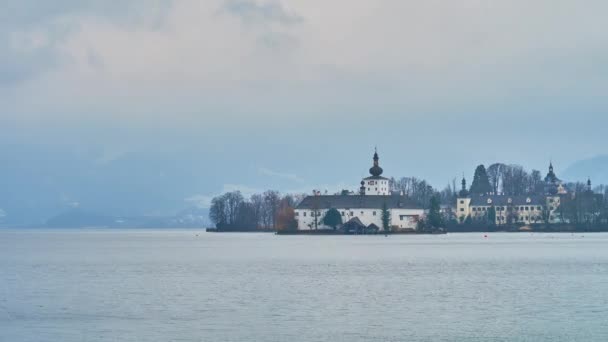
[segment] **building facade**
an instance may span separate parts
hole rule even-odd
[[[461,224],[468,220],[475,222],[488,222],[493,216],[496,225],[551,223],[562,223],[558,210],[563,198],[569,195],[562,183],[555,175],[553,166],[551,163],[545,181],[544,194],[540,195],[534,194],[513,196],[502,194],[470,194],[466,189],[466,179],[462,179],[462,188],[456,201],[456,215]]]
[[[407,196],[391,193],[389,179],[381,176],[383,171],[379,164],[379,158],[376,150],[373,157],[373,166],[369,169],[370,176],[365,178],[361,181],[358,193],[345,192],[341,195],[322,195],[315,190],[313,196],[306,197],[295,209],[295,217],[298,222],[298,230],[333,229],[321,223],[327,212],[331,209],[336,209],[341,215],[343,224],[353,223],[371,229],[383,229],[382,216],[383,210],[387,210],[389,215],[389,227],[393,230],[415,230],[419,220],[424,217],[425,211]]]

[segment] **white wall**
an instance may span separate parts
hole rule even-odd
[[[400,229],[416,229],[418,221],[426,215],[423,209],[390,209],[391,217],[391,226],[396,227]]]
[[[366,190],[365,194],[368,195],[389,195],[389,181],[380,179],[381,180],[375,180],[371,179],[369,180],[363,179],[365,188],[366,186]]]
[[[340,208],[336,209],[343,215],[341,220],[345,223],[356,216],[363,224],[367,226],[373,223],[382,229],[382,209],[368,209],[354,208],[350,209]],[[416,229],[417,219],[424,216],[424,210],[420,209],[389,209],[391,220],[390,225],[402,228],[407,228]],[[314,229],[314,216],[311,214],[315,211],[310,210],[296,209],[295,212],[299,230],[309,230]],[[318,210],[318,229],[331,229],[331,227],[324,226],[321,222],[327,210]]]

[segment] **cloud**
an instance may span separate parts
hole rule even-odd
[[[292,25],[300,23],[304,20],[302,17],[295,13],[287,10],[281,2],[277,1],[265,1],[243,0],[229,0],[224,3],[223,8],[225,11],[238,16],[247,24],[261,24],[266,25],[274,23],[278,23],[284,25]]]
[[[76,0],[61,0],[45,3],[17,0],[7,0],[3,5],[4,10],[0,26],[0,86],[18,85],[25,81],[34,80],[53,70],[70,67],[74,57],[64,51],[62,46],[90,22],[100,20],[127,30],[137,27],[151,29],[150,21],[154,20],[158,21],[161,14],[158,10],[168,6],[170,0],[129,0],[118,2],[109,2],[101,0],[80,1]],[[99,66],[101,62],[92,50],[87,56],[92,66]]]
[[[304,180],[296,175],[297,174],[287,173],[283,173],[271,170],[271,169],[261,167],[258,169],[258,173],[266,176],[279,178],[295,182],[302,183],[304,182]]]
[[[10,10],[0,20],[0,101],[4,106],[0,121],[1,136],[14,135],[16,139],[34,139],[38,134],[21,134],[29,129],[86,142],[93,140],[105,145],[157,144],[157,140],[213,146],[270,144],[268,140],[281,139],[286,142],[275,150],[300,148],[300,154],[327,148],[327,153],[367,143],[425,141],[431,131],[438,140],[407,153],[421,159],[430,152],[443,153],[438,145],[452,146],[454,132],[458,132],[462,146],[478,144],[474,132],[491,141],[498,130],[508,146],[478,146],[480,158],[495,155],[517,158],[515,151],[535,143],[538,149],[563,148],[572,153],[590,145],[589,154],[599,152],[607,140],[600,128],[607,122],[605,92],[608,87],[608,30],[604,30],[607,2],[593,1],[582,6],[577,1],[530,1],[487,2],[476,0],[451,1],[389,0],[258,0],[102,1],[55,1],[43,4],[30,0],[8,0]],[[553,132],[575,127],[585,120],[593,122],[592,134],[572,131],[574,144],[552,143],[552,131],[540,132],[531,120],[556,123]],[[279,170],[281,166],[265,160],[256,164]],[[312,136],[334,137],[333,143]],[[459,151],[444,152],[455,159]]]
[[[304,113],[317,117],[371,111],[381,106],[420,117],[426,113],[448,116],[455,112],[482,111],[486,108],[513,106],[541,97],[585,103],[587,97],[601,96],[606,86],[605,67],[588,63],[590,59],[602,59],[608,56],[608,33],[602,25],[608,4],[597,2],[583,6],[573,1],[553,2],[546,0],[533,3],[518,1],[485,3],[475,0],[459,2],[431,1],[404,1],[238,0],[131,1],[123,2],[91,1],[61,1],[57,6],[36,7],[34,2],[11,0],[17,18],[1,27],[4,37],[2,72],[3,84],[15,85],[5,98],[14,117],[59,115],[73,119],[92,116],[135,121],[145,118],[221,121],[221,117],[211,114],[219,111],[248,119],[255,115],[270,119]],[[18,41],[36,41],[45,43],[25,51],[6,46],[8,33],[19,36]],[[35,104],[23,99],[37,97]]]

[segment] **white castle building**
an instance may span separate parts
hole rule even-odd
[[[323,219],[328,210],[335,209],[341,214],[343,223],[342,228],[346,230],[361,231],[383,231],[382,212],[385,208],[389,214],[389,226],[391,230],[415,230],[418,222],[425,214],[424,209],[412,201],[409,197],[398,194],[392,194],[390,190],[389,179],[381,176],[384,170],[379,166],[379,158],[376,150],[373,157],[373,165],[369,171],[371,176],[364,178],[361,182],[358,194],[323,195],[315,191],[313,196],[306,197],[295,209],[295,217],[298,222],[298,230],[331,229],[333,228],[323,225]]]
[[[552,162],[549,166],[549,171],[545,178],[545,190],[543,195],[527,195],[513,196],[502,194],[471,194],[467,191],[465,178],[462,181],[462,188],[457,199],[456,206],[456,215],[461,224],[469,217],[474,221],[486,221],[491,211],[494,211],[495,217],[495,224],[499,225],[512,224],[561,223],[561,216],[557,213],[563,198],[569,194],[555,174]],[[589,179],[588,184],[590,189],[591,184]]]

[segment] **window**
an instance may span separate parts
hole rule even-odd
[[[529,207],[526,206],[525,209],[525,211],[529,211]]]
[[[366,190],[371,191],[371,188],[367,187],[369,188]]]
[[[343,210],[341,213],[341,216],[345,216],[345,212]]]
[[[354,214],[354,212],[352,211],[350,211],[350,216],[353,216]]]
[[[462,200],[460,200],[460,204],[464,204],[464,201]]]
[[[541,208],[543,207],[539,206],[538,205],[537,210],[541,211],[543,209]]]
[[[553,201],[553,198],[549,198],[549,203],[553,203],[554,199]]]
[[[361,214],[362,217],[364,214],[364,212],[363,211],[360,212]]]
[[[464,212],[464,208],[460,208],[460,211],[463,212]]]
[[[303,216],[306,217],[307,215],[307,213],[305,212],[303,212]]]
[[[373,216],[376,216],[376,211],[373,211]]]
[[[549,210],[554,210],[554,207],[552,206],[548,207],[551,209]]]
[[[378,188],[376,186],[375,191],[378,191]]]
[[[295,216],[298,217],[299,216],[299,212],[295,212]]]

